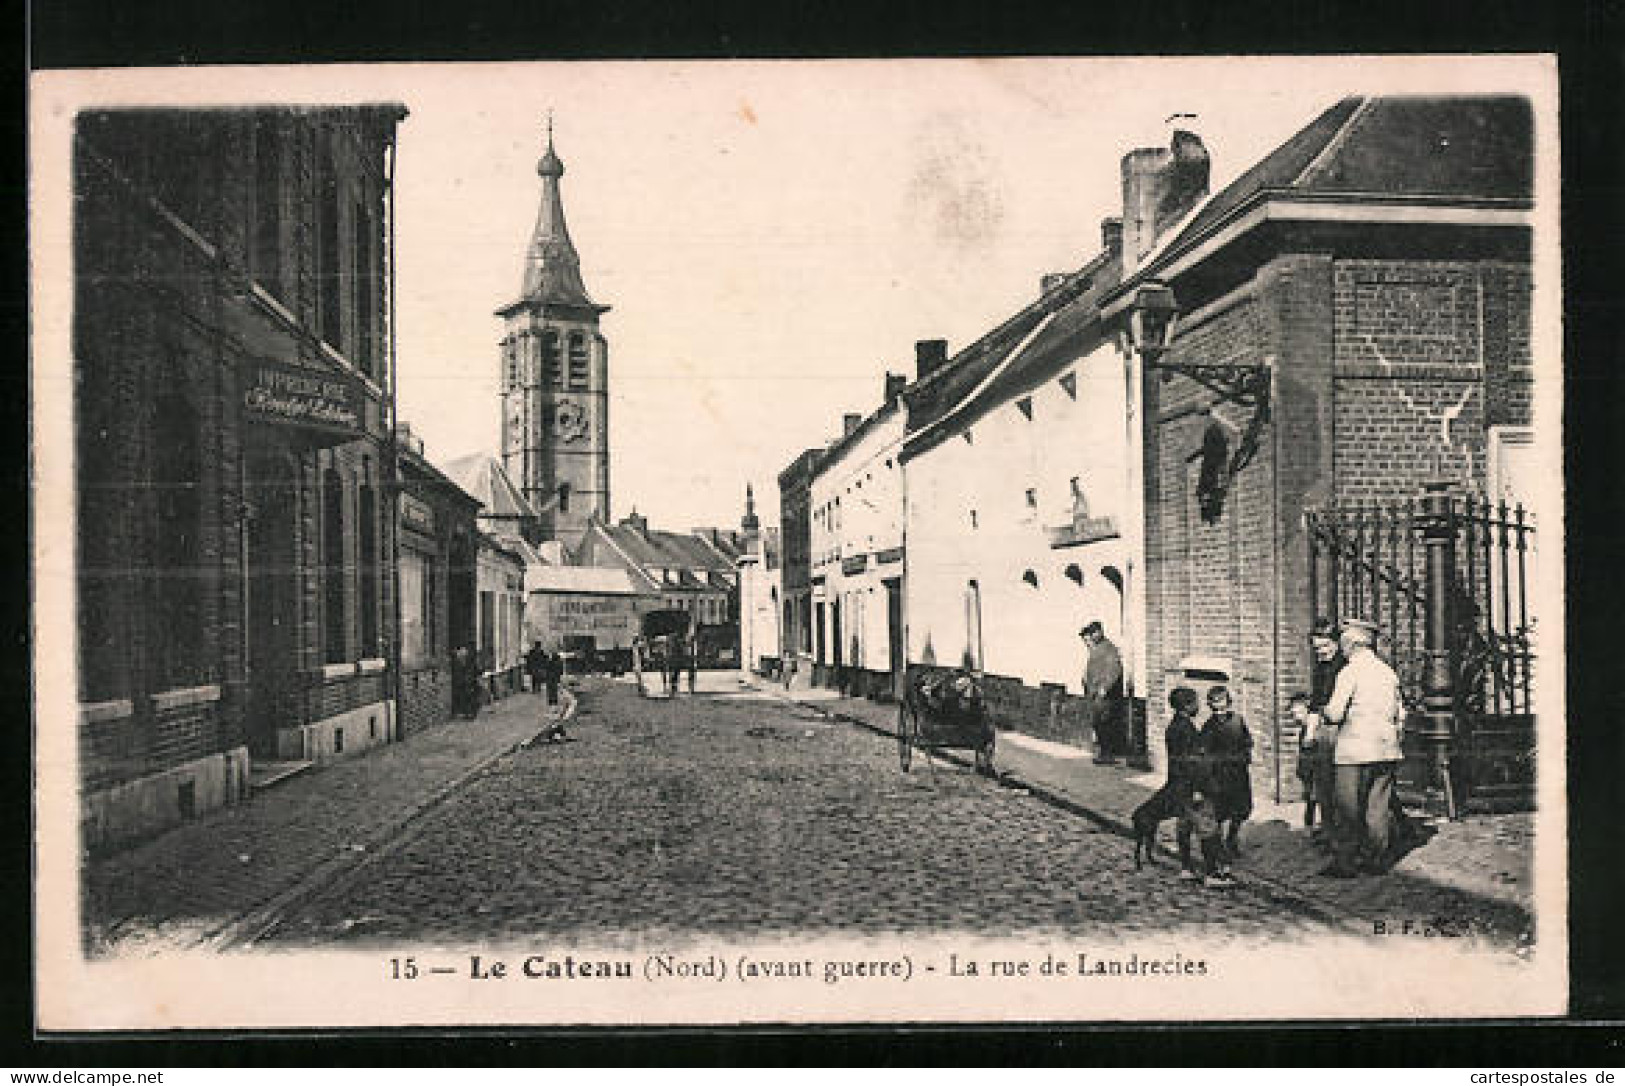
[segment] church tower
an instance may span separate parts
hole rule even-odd
[[[607,343],[599,328],[599,317],[611,307],[594,303],[582,281],[578,254],[567,230],[560,189],[564,166],[553,148],[552,124],[549,118],[546,149],[537,166],[542,185],[538,215],[526,255],[520,298],[495,311],[506,323],[501,346],[502,462],[539,515],[543,538],[557,540],[574,549],[592,518],[608,522],[610,509],[608,438]]]

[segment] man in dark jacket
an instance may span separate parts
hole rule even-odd
[[[1085,702],[1095,734],[1097,763],[1112,764],[1124,750],[1126,734],[1124,675],[1119,649],[1105,636],[1101,622],[1092,621],[1080,631],[1088,652],[1084,681]]]

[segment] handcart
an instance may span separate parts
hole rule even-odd
[[[974,768],[982,775],[993,776],[996,733],[988,714],[980,680],[969,671],[933,672],[911,668],[905,679],[896,729],[900,766],[905,773],[909,771],[914,749],[924,752],[931,767],[930,752],[945,749],[966,749],[974,752]]]

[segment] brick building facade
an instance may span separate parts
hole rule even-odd
[[[245,796],[251,760],[332,757],[339,728],[387,740],[395,720],[388,670],[393,612],[390,587],[391,519],[383,513],[391,396],[387,284],[393,244],[387,197],[399,105],[288,110],[93,112],[78,117],[74,140],[74,359],[81,798],[85,846],[101,850]]]
[[[1531,422],[1530,265],[1533,157],[1531,108],[1520,98],[1351,98],[1333,107],[1160,238],[1127,255],[1129,274],[1107,311],[1126,316],[1139,285],[1155,278],[1173,287],[1181,313],[1166,364],[1267,366],[1274,386],[1266,418],[1181,373],[1142,379],[1148,695],[1160,726],[1168,689],[1195,676],[1227,674],[1239,708],[1253,725],[1255,788],[1268,795],[1290,788],[1297,738],[1286,726],[1285,699],[1309,683],[1308,631],[1314,618],[1305,513],[1312,509],[1419,496],[1427,483],[1443,479],[1457,492],[1482,495],[1495,483],[1487,452],[1505,433],[1526,433]],[[1203,482],[1205,440],[1225,453],[1217,494]]]

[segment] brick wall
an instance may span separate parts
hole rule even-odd
[[[449,669],[437,667],[429,667],[418,670],[405,672],[403,676],[401,716],[403,737],[433,725],[445,723],[451,719],[452,695]]]
[[[1526,267],[1496,263],[1338,259],[1322,254],[1290,254],[1264,264],[1228,307],[1182,326],[1171,360],[1252,362],[1273,359],[1276,377],[1271,432],[1251,464],[1234,480],[1218,522],[1204,525],[1194,502],[1197,465],[1184,459],[1199,446],[1204,420],[1192,411],[1215,397],[1184,378],[1146,383],[1146,562],[1148,697],[1153,757],[1161,764],[1168,690],[1181,680],[1175,670],[1181,657],[1194,652],[1231,657],[1236,698],[1254,733],[1254,789],[1265,795],[1279,778],[1283,795],[1295,795],[1296,734],[1285,719],[1285,699],[1309,685],[1308,631],[1314,617],[1307,591],[1309,553],[1302,512],[1324,503],[1411,497],[1440,472],[1471,488],[1483,482],[1486,425],[1530,422],[1529,276]],[[1217,413],[1243,426],[1247,413],[1225,406]]]

